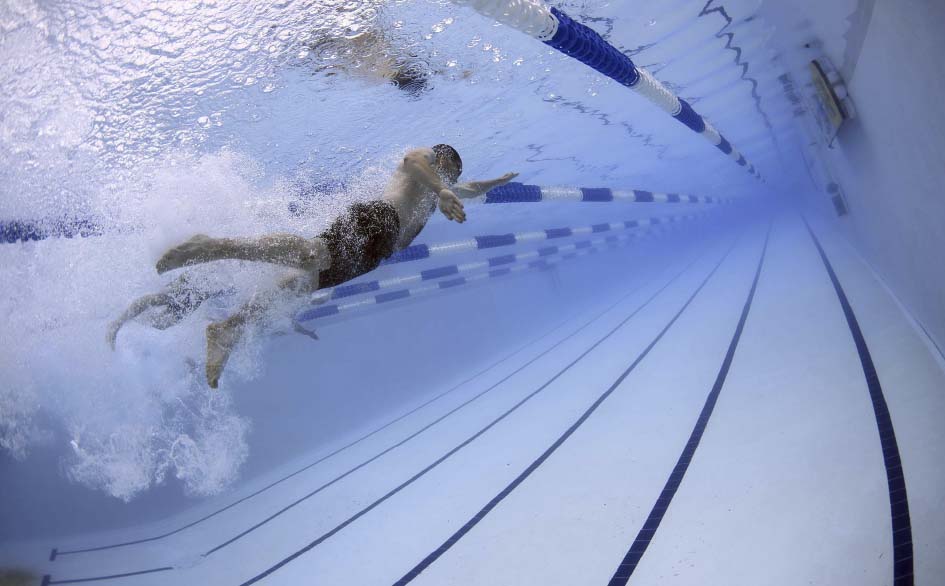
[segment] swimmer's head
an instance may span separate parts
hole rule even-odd
[[[457,181],[462,172],[462,161],[458,152],[452,146],[444,144],[439,144],[432,147],[435,155],[434,167],[438,174],[451,185]]]
[[[413,96],[418,96],[429,88],[429,78],[426,69],[415,64],[409,64],[396,69],[391,76],[391,80],[397,88]]]

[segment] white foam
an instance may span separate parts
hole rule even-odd
[[[198,231],[220,235],[261,234],[279,227],[305,233],[328,221],[324,217],[291,218],[286,210],[285,193],[259,185],[258,166],[244,156],[228,151],[202,156],[180,154],[153,167],[140,169],[139,179],[123,185],[121,197],[111,205],[111,223],[105,236],[92,238],[50,239],[0,249],[0,282],[21,284],[0,296],[0,310],[8,317],[4,337],[16,343],[1,345],[0,358],[4,373],[0,389],[0,447],[15,457],[25,458],[38,443],[53,441],[65,448],[64,469],[68,478],[126,501],[169,478],[176,478],[188,494],[203,495],[219,492],[235,479],[247,455],[248,419],[234,411],[224,384],[222,391],[210,391],[203,381],[204,330],[213,312],[226,313],[233,308],[212,308],[210,302],[177,326],[161,332],[131,321],[119,333],[117,352],[110,352],[105,342],[106,327],[135,297],[158,290],[177,275],[158,276],[152,267],[162,247]],[[236,286],[235,304],[273,286],[286,269],[226,262],[189,269],[193,283],[212,290]],[[265,337],[252,337],[234,353],[227,374],[233,381],[258,376]]]

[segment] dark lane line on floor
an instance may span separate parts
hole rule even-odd
[[[523,365],[488,388],[484,390],[419,430],[403,440],[332,480],[316,489],[282,509],[278,512],[226,542],[215,547],[202,555],[202,557],[206,557],[215,552],[232,543],[293,507],[321,491],[374,461],[422,433],[428,429],[471,403],[480,397],[491,391],[558,347],[598,320],[625,301],[631,296],[639,291],[640,287],[634,287],[616,301],[600,312],[581,326],[527,362]],[[160,567],[134,572],[95,577],[57,581],[52,580],[48,573],[44,578],[45,583],[51,584],[85,582],[118,578],[140,574],[162,572],[176,569],[173,567]],[[699,254],[690,261],[663,286],[654,296],[658,295],[689,270],[703,255]],[[567,320],[539,339],[539,340],[552,333],[571,320]],[[331,456],[330,455],[319,460],[319,462]],[[230,505],[231,507],[241,501],[238,501]],[[510,357],[521,350],[518,350],[509,356]],[[505,359],[492,365],[494,366],[505,360]],[[644,306],[640,306],[636,311],[639,311]],[[251,495],[241,500],[245,500],[254,495]],[[647,305],[652,298],[643,304]],[[460,383],[456,388],[466,383]],[[393,421],[386,425],[392,425]],[[400,418],[406,417],[409,413]],[[275,486],[275,482],[270,486]],[[261,490],[253,494],[258,494]],[[104,547],[98,549],[108,549]],[[308,466],[312,467],[315,463]],[[432,402],[435,398],[427,403]],[[301,470],[293,474],[297,474]],[[364,439],[369,436],[364,436]],[[353,442],[351,445],[358,442]]]
[[[770,237],[771,225],[769,226],[752,284],[728,349],[714,384],[707,397],[699,417],[681,454],[656,502],[629,549],[609,581],[607,586],[625,586],[651,542],[683,479],[698,447],[723,387],[732,363],[742,333],[750,311],[762,270]]]
[[[399,422],[427,406],[448,395],[485,374],[524,350],[547,338],[576,318],[572,316],[489,366],[454,386],[372,431],[305,466],[276,480],[252,493],[206,515],[176,529],[155,536],[105,545],[71,550],[63,550],[52,548],[48,561],[54,561],[61,556],[95,552],[156,541],[174,535],[210,519],[272,488],[354,446]],[[635,288],[622,296],[603,312],[590,321],[595,320],[636,292],[639,288]]]
[[[412,477],[343,522],[334,528],[256,576],[242,583],[241,586],[249,586],[268,576],[325,541],[399,492],[420,478],[492,428],[548,387],[566,372],[620,329],[631,319],[658,297],[674,282],[688,270],[691,264],[676,275],[606,334],[537,389],[522,399],[501,415]],[[711,277],[735,246],[736,239],[709,275]]]
[[[571,317],[563,321],[547,332],[529,342],[482,370],[445,391],[368,433],[307,465],[272,482],[256,491],[196,520],[171,531],[151,537],[138,539],[101,546],[70,550],[60,550],[54,547],[50,554],[49,561],[54,561],[61,556],[101,551],[156,541],[176,534],[210,519],[308,470],[326,460],[358,444],[397,423],[438,400],[452,393],[490,371],[494,368],[531,346],[548,337],[575,318]]]
[[[175,568],[169,567],[154,568],[145,570],[108,575],[88,578],[53,580],[49,574],[45,575],[41,582],[41,586],[47,586],[59,584],[68,584],[85,583],[103,580],[108,580],[136,576],[173,570]]]
[[[402,586],[411,582],[445,553],[482,520],[503,500],[537,469],[549,457],[586,421],[644,359],[682,315],[721,266],[734,248],[735,242],[733,244],[673,317],[649,344],[623,372],[567,430],[517,477],[492,499],[474,516],[435,550],[394,583],[394,586]]]
[[[613,304],[590,320],[486,389],[480,392],[399,442],[395,444],[319,487],[233,537],[202,554],[205,558],[228,546],[271,521],[311,497],[415,438],[421,434],[495,389],[575,336],[629,297],[638,291],[640,287],[635,287]],[[694,258],[679,274],[680,275],[696,262]]]
[[[818,251],[836,292],[856,347],[868,388],[875,416],[886,472],[890,505],[893,548],[893,586],[912,586],[914,582],[914,568],[911,520],[901,458],[891,418],[879,378],[866,341],[852,307],[818,238],[805,218],[804,223]]]

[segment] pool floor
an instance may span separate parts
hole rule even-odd
[[[22,545],[22,557],[47,573],[44,583],[171,584],[605,584],[855,584],[898,584],[914,571],[916,583],[933,584],[945,571],[945,520],[942,512],[945,384],[941,358],[870,269],[837,233],[813,222],[824,258],[800,215],[786,214],[681,256],[610,306],[578,316],[461,385],[407,409],[349,442],[326,447],[224,498],[211,499],[169,520],[131,530]],[[840,290],[850,304],[845,313]]]

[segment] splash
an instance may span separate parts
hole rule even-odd
[[[213,495],[234,481],[248,454],[249,419],[237,413],[227,392],[211,393],[202,383],[203,329],[219,308],[205,307],[176,327],[160,333],[136,322],[123,328],[114,354],[105,343],[106,326],[133,299],[167,285],[151,268],[159,254],[170,245],[197,232],[234,236],[296,230],[311,235],[326,222],[318,213],[290,214],[288,203],[297,195],[288,184],[266,184],[263,162],[226,145],[235,141],[224,130],[259,120],[242,113],[259,111],[260,98],[280,86],[283,71],[307,63],[305,48],[313,38],[354,35],[377,17],[375,2],[282,1],[264,6],[213,0],[195,3],[106,2],[93,5],[17,0],[0,4],[0,219],[54,222],[71,218],[90,219],[105,236],[86,239],[52,239],[0,249],[0,313],[5,319],[4,342],[0,347],[0,449],[23,461],[38,444],[61,446],[66,477],[126,501],[173,477],[191,495]],[[193,270],[194,278],[209,287],[235,287],[240,293],[234,304],[271,285],[278,271],[263,266],[234,271],[227,266]],[[261,371],[259,343],[234,356],[234,378],[253,378]]]
[[[316,230],[321,220],[312,216],[294,217],[288,211],[286,191],[259,185],[258,167],[245,157],[228,151],[206,156],[176,155],[141,171],[141,180],[127,184],[121,196],[93,210],[108,223],[105,237],[82,239],[54,239],[3,248],[0,281],[21,286],[8,288],[0,301],[0,311],[6,318],[5,338],[15,342],[0,348],[5,380],[0,385],[0,447],[17,458],[27,458],[31,446],[52,441],[69,446],[63,462],[68,478],[126,500],[173,476],[193,496],[217,493],[234,480],[248,453],[249,420],[235,412],[227,392],[211,393],[202,382],[203,331],[208,321],[227,308],[206,307],[174,328],[161,332],[133,322],[121,330],[117,352],[109,351],[104,336],[107,326],[134,297],[161,289],[173,276],[159,279],[152,267],[161,249],[192,233],[258,234],[289,226],[302,231]],[[224,265],[192,269],[193,279],[206,288],[236,287],[244,299],[275,281],[279,271],[271,267],[236,267]],[[234,376],[250,378],[259,373],[259,350],[246,351],[235,361]]]
[[[126,501],[173,477],[192,496],[216,494],[235,481],[248,454],[249,418],[236,413],[227,390],[210,391],[204,382],[205,327],[257,293],[272,287],[286,270],[273,266],[225,261],[186,269],[191,283],[204,289],[236,291],[224,304],[207,303],[175,327],[162,331],[132,321],[120,331],[115,353],[104,342],[108,325],[136,296],[161,290],[178,275],[157,276],[153,262],[169,246],[195,233],[232,236],[252,236],[279,231],[315,235],[349,202],[379,189],[383,174],[374,167],[333,191],[315,193],[321,202],[298,213],[299,185],[288,176],[268,182],[256,160],[226,148],[208,155],[177,153],[139,168],[137,177],[124,183],[115,197],[103,200],[92,211],[104,225],[104,236],[82,239],[50,239],[1,249],[0,281],[23,285],[9,289],[0,301],[0,312],[7,317],[5,336],[18,342],[0,347],[5,376],[0,386],[0,447],[18,459],[27,458],[31,447],[49,442],[68,446],[62,464],[69,479]],[[250,337],[234,355],[227,376],[230,381],[252,380],[262,373],[267,330]]]
[[[152,414],[140,413],[136,422],[105,421],[109,434],[94,431],[88,419],[73,419],[69,421],[73,455],[67,460],[69,477],[90,487],[99,488],[116,497],[127,500],[154,484],[163,482],[168,474],[174,475],[183,485],[188,495],[203,496],[215,494],[235,480],[248,452],[246,437],[249,425],[246,419],[233,413],[229,398],[225,394],[204,392],[193,380],[189,391],[173,392],[170,398],[165,390],[163,401],[156,401],[146,409]]]

